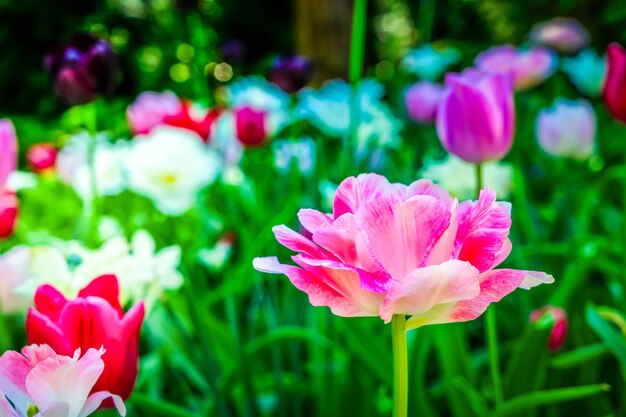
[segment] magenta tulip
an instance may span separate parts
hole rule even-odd
[[[562,308],[550,306],[546,306],[531,313],[530,321],[534,323],[545,316],[549,316],[553,323],[548,340],[548,349],[552,352],[560,350],[564,344],[566,339],[569,325],[566,312]]]
[[[607,49],[607,75],[603,90],[603,95],[604,101],[608,109],[614,118],[626,124],[626,50],[620,45],[616,43],[611,43]]]
[[[14,127],[11,121],[6,118],[0,121],[0,239],[8,237],[13,233],[16,225],[18,214],[18,201],[14,192],[7,187],[8,180],[11,174],[15,171],[17,164],[17,139]]]
[[[437,109],[443,97],[445,89],[441,85],[425,81],[416,83],[406,90],[404,98],[406,108],[408,114],[413,121],[426,124],[433,124],[436,120]]]
[[[491,74],[473,69],[469,69],[460,74],[446,74],[446,91],[438,109],[436,125],[439,137],[446,150],[468,162],[479,163],[503,158],[509,151],[512,145],[515,126],[515,116],[513,86],[511,76],[503,74]]]

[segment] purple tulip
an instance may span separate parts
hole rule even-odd
[[[276,58],[273,63],[268,76],[269,81],[280,87],[284,91],[288,93],[293,93],[298,91],[304,87],[311,79],[313,74],[313,63],[306,57],[300,55],[284,56]]]
[[[439,138],[447,151],[468,162],[479,163],[503,158],[511,148],[515,129],[515,117],[513,84],[511,74],[492,74],[473,69],[467,69],[460,74],[448,73],[445,79],[446,91],[438,109],[436,125]]]
[[[443,97],[445,89],[441,85],[425,81],[416,83],[406,90],[404,97],[407,113],[413,121],[426,124],[433,124],[436,119],[437,109]]]
[[[115,87],[118,71],[117,58],[112,49],[111,45],[105,40],[97,39],[85,34],[74,36],[68,45],[56,48],[45,57],[44,64],[45,68],[53,80],[55,92],[64,101],[71,105],[85,104],[94,100],[100,95],[111,92]]]
[[[536,133],[539,144],[546,153],[557,156],[569,157],[574,159],[583,160],[588,159],[592,154],[595,148],[596,126],[596,120],[593,108],[587,100],[582,99],[574,100],[558,99],[551,108],[542,110],[539,114],[536,124]]]

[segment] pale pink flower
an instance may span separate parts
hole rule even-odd
[[[375,174],[364,174],[343,180],[335,194],[332,214],[326,214],[310,209],[301,209],[297,217],[308,233],[304,236],[282,225],[273,229],[278,242],[299,254],[291,257],[298,266],[280,264],[276,257],[256,258],[253,265],[259,271],[286,275],[297,288],[305,292],[314,306],[328,306],[334,314],[345,317],[360,316],[379,316],[388,323],[394,314],[412,315],[407,324],[408,329],[430,324],[467,321],[479,317],[491,302],[498,301],[518,287],[526,289],[542,283],[551,283],[554,279],[545,273],[507,269],[494,270],[509,254],[512,246],[508,236],[511,223],[509,203],[496,203],[494,193],[487,189],[483,190],[478,201],[466,201],[460,204],[443,189],[426,180],[419,180],[407,186],[389,183],[386,178]]]
[[[532,42],[547,46],[564,53],[572,53],[578,51],[588,44],[590,40],[589,31],[576,19],[564,17],[558,17],[553,19],[535,24],[531,30],[529,36]]]
[[[513,77],[515,89],[519,91],[529,89],[539,84],[550,76],[556,69],[557,58],[553,51],[539,47],[534,47],[527,50],[519,49],[509,45],[493,46],[487,50],[482,52],[476,57],[475,62],[476,67],[487,72],[503,74],[511,74]]]
[[[75,351],[73,357],[59,355],[47,345],[31,345],[23,348],[21,354],[14,351],[5,352],[0,358],[0,417],[27,417],[29,407],[36,406],[39,411],[35,416],[48,417],[85,417],[95,412],[105,399],[111,399],[120,415],[124,416],[126,411],[123,401],[119,396],[103,391],[88,395],[105,368],[101,357],[105,350],[88,349],[82,358],[80,348]],[[6,405],[5,394],[15,408]]]
[[[22,294],[16,294],[15,289],[26,282],[28,278],[29,271],[30,249],[24,246],[17,246],[0,256],[0,312],[7,314],[21,312],[25,312],[31,303],[30,298]]]
[[[140,94],[135,101],[127,108],[127,117],[130,127],[134,134],[144,134],[148,133],[155,127],[165,123],[165,120],[169,117],[175,116],[181,113],[183,106],[180,100],[174,93],[168,91],[160,93],[148,91]]]

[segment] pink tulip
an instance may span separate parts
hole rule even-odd
[[[127,119],[131,129],[134,134],[147,134],[155,127],[164,123],[166,118],[175,116],[181,113],[183,107],[179,98],[173,92],[163,92],[161,93],[148,91],[140,94],[135,101],[127,108]]]
[[[425,81],[418,82],[411,86],[405,93],[405,103],[408,114],[412,120],[419,123],[431,124],[435,123],[438,106],[444,94],[444,87],[434,83]]]
[[[438,109],[436,125],[439,138],[447,151],[468,162],[479,163],[503,158],[508,152],[512,145],[515,126],[515,116],[514,101],[511,76],[502,74],[490,74],[473,69],[469,69],[459,74],[446,74],[446,91]]]
[[[554,279],[545,273],[506,269],[494,270],[509,254],[511,246],[508,236],[511,223],[509,203],[495,203],[495,194],[487,189],[483,190],[478,201],[466,201],[460,204],[443,189],[426,180],[419,180],[407,186],[389,183],[386,178],[375,174],[364,174],[343,180],[334,196],[333,213],[326,214],[310,209],[301,209],[297,217],[311,235],[311,239],[282,225],[273,229],[278,242],[299,254],[292,257],[297,266],[281,264],[276,257],[256,258],[253,265],[259,271],[286,275],[296,287],[308,294],[312,306],[329,306],[334,314],[345,317],[360,316],[380,316],[387,324],[395,313],[413,315],[406,324],[410,328],[430,324],[467,321],[479,317],[491,302],[495,302],[519,287],[526,289],[542,283],[550,283]]]
[[[105,391],[90,393],[104,369],[104,363],[101,357],[105,350],[88,349],[82,357],[80,348],[75,350],[72,357],[59,355],[49,345],[31,345],[23,348],[21,354],[14,351],[5,352],[0,358],[0,417],[26,417],[36,406],[37,416],[72,417],[85,417],[96,411],[104,400],[111,399],[120,414],[124,417],[126,410],[121,397]],[[12,407],[6,400],[5,395],[12,402]]]
[[[550,316],[553,322],[548,341],[548,349],[553,352],[560,350],[565,342],[569,326],[566,312],[562,308],[550,306],[545,306],[545,307],[535,310],[531,313],[530,320],[531,322],[535,322],[545,316]]]
[[[543,48],[537,47],[527,50],[521,50],[509,45],[504,45],[500,46],[495,46],[481,53],[476,57],[475,62],[476,67],[484,71],[495,73],[507,74],[511,74],[513,77],[515,89],[519,91],[529,89],[539,84],[551,75],[556,68],[556,56],[552,51]]]
[[[17,162],[17,139],[14,127],[11,121],[6,118],[0,121],[0,239],[8,237],[12,234],[16,225],[18,213],[18,201],[13,191],[7,189],[7,184],[9,176],[16,170]]]
[[[575,19],[571,18],[558,17],[544,22],[539,23],[533,26],[530,33],[530,38],[533,42],[550,47],[560,52],[568,53],[572,53],[581,49],[589,43],[589,32],[580,22]]]

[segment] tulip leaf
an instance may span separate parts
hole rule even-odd
[[[505,398],[509,398],[536,390],[542,388],[546,378],[546,372],[547,368],[545,365],[548,355],[548,349],[547,342],[550,330],[551,323],[547,326],[538,322],[527,326],[525,331],[514,345],[513,351],[506,370],[504,387],[505,391]],[[524,378],[519,376],[524,374]]]
[[[600,315],[600,308],[590,305],[588,305],[585,312],[586,318],[589,325],[599,338],[600,338],[615,357],[619,363],[622,374],[626,379],[626,342],[622,333],[615,328]]]
[[[606,392],[611,388],[606,384],[595,384],[582,386],[539,391],[521,395],[504,402],[498,409],[495,414],[496,417],[505,417],[524,412],[537,407],[555,404],[561,402],[571,401],[597,395]]]
[[[592,360],[600,358],[606,355],[609,351],[606,345],[602,343],[597,344],[588,345],[560,355],[552,359],[550,362],[551,367],[558,369],[565,369],[584,365],[588,363]]]
[[[465,410],[463,415],[469,417],[473,416],[478,417],[488,417],[492,415],[487,405],[479,392],[475,389],[463,378],[459,377],[460,378],[454,378],[450,383],[450,387],[455,394],[456,398],[459,399],[465,403]]]
[[[189,411],[175,404],[159,399],[154,398],[135,392],[130,399],[135,406],[140,409],[145,411],[147,415],[155,416],[178,417],[194,417],[198,414],[190,411]]]

